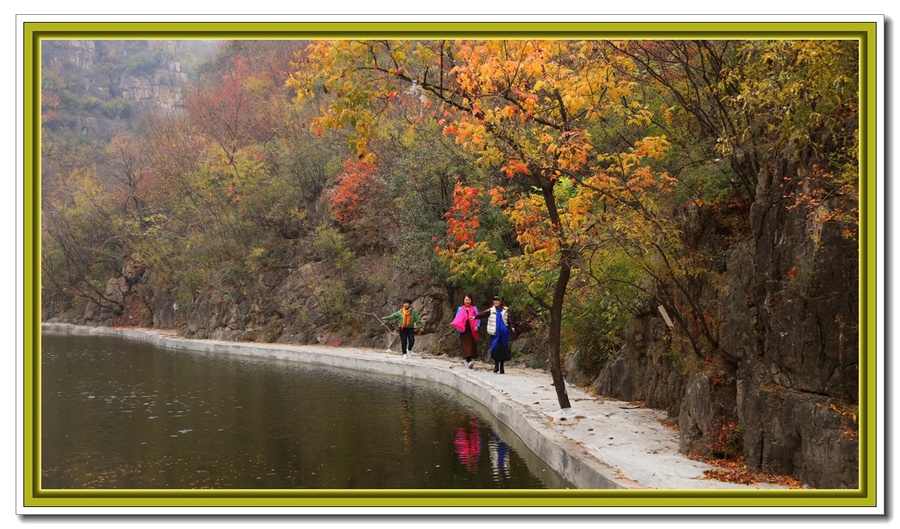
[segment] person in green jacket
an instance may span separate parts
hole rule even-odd
[[[401,342],[401,348],[404,359],[408,358],[408,353],[411,353],[415,342],[415,335],[416,329],[422,328],[423,324],[417,311],[411,307],[412,303],[411,299],[406,299],[403,303],[402,308],[396,312],[383,318],[385,321],[398,320],[399,331]]]

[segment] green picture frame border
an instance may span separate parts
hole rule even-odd
[[[654,22],[174,22],[23,22],[23,71],[24,264],[23,373],[23,499],[25,508],[60,507],[198,507],[219,508],[248,507],[795,507],[875,507],[878,479],[877,440],[877,344],[876,325],[877,303],[877,142],[879,76],[877,51],[878,35],[884,30],[882,21],[793,22],[748,21]],[[855,39],[860,43],[860,285],[860,317],[859,488],[854,490],[558,490],[536,491],[508,490],[53,490],[40,488],[40,332],[41,316],[40,267],[40,44],[42,40],[153,40],[344,39],[348,38],[432,39],[436,38],[663,39]]]

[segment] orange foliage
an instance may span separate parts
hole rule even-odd
[[[475,243],[475,232],[480,227],[479,214],[478,188],[464,185],[458,182],[455,186],[452,205],[450,209],[445,215],[448,228],[447,233],[452,245],[456,247],[467,246],[471,248]]]
[[[346,227],[365,216],[367,212],[367,203],[381,192],[381,186],[378,180],[374,165],[366,160],[349,159],[345,162],[338,186],[331,195],[331,206],[333,214],[342,227]]]

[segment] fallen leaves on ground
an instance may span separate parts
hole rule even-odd
[[[680,429],[679,425],[670,420],[666,419],[659,419],[659,422],[665,427],[676,431]]]
[[[784,486],[793,489],[802,489],[802,484],[795,476],[752,472],[747,467],[742,458],[725,460],[706,457],[690,453],[689,458],[698,461],[704,462],[718,468],[704,471],[704,476],[708,479],[731,483],[750,485],[761,483]]]

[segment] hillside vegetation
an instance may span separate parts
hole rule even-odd
[[[231,41],[218,44],[153,43],[149,46],[77,41],[45,44],[42,59],[42,300],[44,321],[173,328],[186,337],[384,347],[389,336],[379,320],[411,296],[426,325],[420,344],[431,353],[456,355],[458,344],[448,324],[465,293],[484,308],[495,293],[507,300],[518,322],[514,362],[549,370],[561,407],[569,407],[564,379],[610,396],[668,410],[680,430],[683,452],[743,460],[751,470],[794,475],[812,487],[858,486],[859,50],[856,41],[565,41]]]

